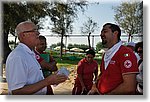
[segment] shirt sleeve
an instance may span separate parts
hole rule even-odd
[[[26,85],[27,80],[27,76],[28,68],[27,70],[25,63],[24,65],[24,61],[25,60],[21,59],[21,57],[15,57],[15,58],[8,60],[10,61],[6,64],[7,70],[7,79],[9,86],[8,86],[10,90],[13,90],[18,89],[24,86],[25,85]]]
[[[131,52],[125,52],[123,53],[122,54],[120,60],[121,70],[123,74],[130,73],[138,73],[138,69],[137,60],[135,54]]]
[[[77,74],[82,74],[83,72],[83,66],[84,68],[83,63],[82,61],[79,61],[77,68]]]

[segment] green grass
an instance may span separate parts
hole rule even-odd
[[[75,57],[75,58],[71,60],[70,57],[65,57],[65,55],[62,59],[62,60],[58,57],[55,56],[54,58],[57,62],[58,70],[59,68],[65,66],[63,67],[69,68],[76,67],[78,63],[82,58],[83,57]],[[99,65],[101,61],[101,59],[100,58],[95,58],[95,59],[98,63]]]

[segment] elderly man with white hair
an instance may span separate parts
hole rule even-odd
[[[18,94],[16,95],[25,94],[38,94],[45,95],[47,91],[47,86],[50,85],[58,84],[65,81],[68,78],[64,75],[59,75],[55,74],[47,77],[47,78],[44,79],[41,68],[40,64],[37,61],[35,57],[35,53],[33,51],[38,42],[39,37],[39,33],[37,27],[33,22],[29,21],[24,21],[26,22],[22,22],[17,25],[16,30],[17,35],[20,42],[19,44],[9,55],[6,62],[6,77],[8,84],[8,90],[9,94]]]

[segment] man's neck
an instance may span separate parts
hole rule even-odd
[[[108,45],[108,49],[112,48],[112,47],[116,44],[120,41],[115,41],[117,42],[114,42]]]
[[[35,48],[35,51],[39,53],[40,54],[44,52],[42,51],[40,51]]]

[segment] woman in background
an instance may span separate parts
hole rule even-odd
[[[78,64],[77,71],[77,78],[75,80],[74,89],[73,87],[72,94],[75,95],[86,94],[90,91],[88,90],[91,90],[93,83],[97,78],[98,72],[98,65],[96,61],[94,60],[95,54],[94,50],[90,49],[86,52],[86,57],[80,60]]]

